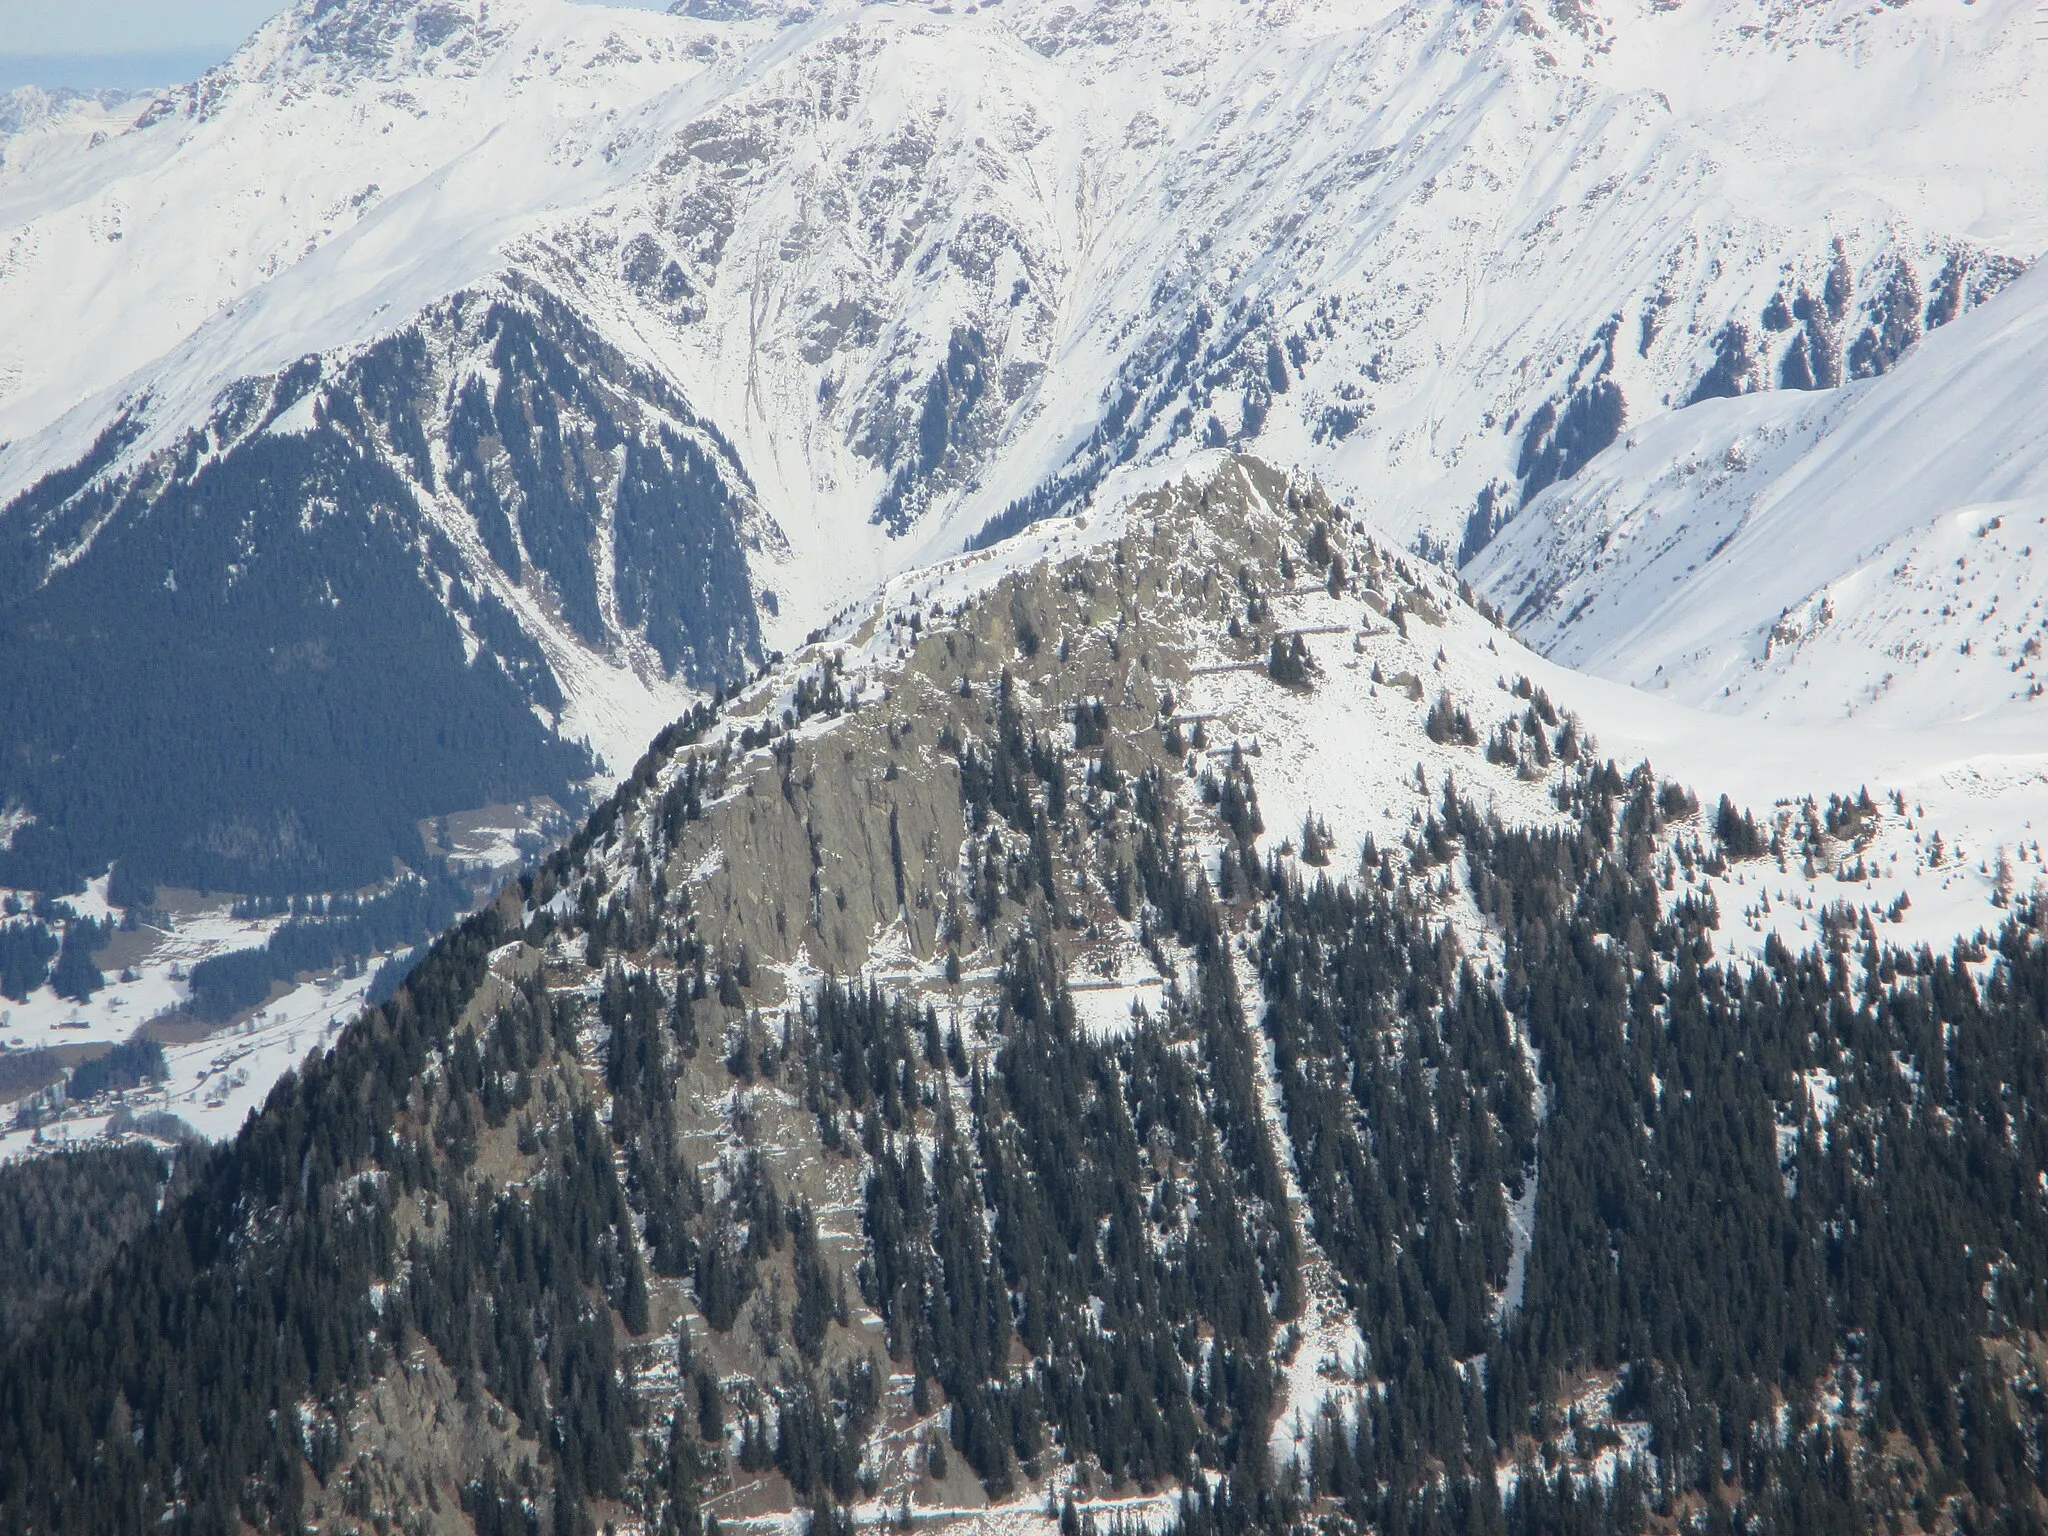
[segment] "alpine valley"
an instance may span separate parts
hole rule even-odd
[[[556,0],[301,0],[198,82],[137,98],[23,90],[0,100],[0,1094],[0,1526],[12,1532],[850,1534],[857,1526],[1059,1536],[2033,1531],[2048,1527],[2048,646],[2048,277],[2048,30],[2030,0],[1552,0],[1390,4],[1377,0],[685,0],[668,13]]]

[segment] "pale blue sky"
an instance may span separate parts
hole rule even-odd
[[[280,0],[0,0],[0,52],[31,55],[133,53],[203,50],[229,52],[263,20],[284,7]]]
[[[173,83],[193,76],[231,53],[264,19],[287,7],[291,0],[0,0],[0,91],[22,84],[138,87]],[[666,0],[608,0],[614,3],[661,9]]]

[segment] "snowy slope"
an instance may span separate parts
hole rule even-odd
[[[146,368],[149,390],[179,395],[169,417],[201,407],[223,383],[391,329],[429,302],[492,270],[510,219],[515,227],[558,198],[605,184],[580,166],[611,110],[606,94],[631,104],[682,84],[694,70],[675,45],[633,67],[607,60],[571,69],[556,51],[604,41],[574,35],[579,13],[565,5],[523,18],[522,48],[483,15],[461,26],[452,8],[380,5],[301,7],[268,25],[240,54],[193,86],[159,98],[125,134],[10,173],[0,184],[6,346],[20,377],[0,411],[0,437],[17,438]],[[647,20],[620,12],[619,26]]]
[[[2037,273],[1923,344],[1885,377],[1820,397],[1773,396],[1700,405],[1646,426],[1516,521],[1470,570],[1529,640],[1557,660],[1714,709],[1794,722],[1849,717],[1914,728],[1971,719],[2038,740],[2048,716],[2042,697],[2048,629],[2048,442],[2038,405],[2048,381],[2048,286]]]
[[[0,163],[23,171],[42,157],[75,149],[74,140],[88,144],[97,135],[103,140],[125,130],[150,103],[151,97],[122,90],[82,91],[67,88],[50,90],[35,86],[23,86],[0,94]]]
[[[808,561],[789,585],[831,591],[903,560],[878,533],[933,509],[942,546],[1063,470],[1085,484],[1102,465],[1207,433],[1314,467],[1403,536],[1425,529],[1454,549],[1482,489],[1502,504],[1583,457],[1618,415],[1637,422],[1698,391],[1778,383],[1793,345],[1817,380],[1884,365],[1902,340],[1974,300],[2044,244],[2045,138],[2004,131],[2042,107],[2024,3],[1882,11],[1835,4],[1472,8],[1352,4],[1008,5],[971,14],[845,3],[713,22],[535,0],[360,0],[281,16],[229,64],[144,114],[139,129],[0,176],[0,366],[15,378],[0,402],[1,488],[79,454],[119,397],[150,393],[161,433],[187,426],[224,383],[377,334],[433,300],[516,262],[586,304],[608,333],[654,356],[731,439]],[[1767,333],[1756,317],[1805,289],[1813,318]]]

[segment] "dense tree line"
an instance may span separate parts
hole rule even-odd
[[[446,1235],[431,1246],[414,1237],[407,1253],[412,1281],[385,1304],[381,1332],[397,1350],[413,1326],[433,1341],[451,1371],[487,1391],[546,1443],[555,1475],[554,1498],[572,1507],[593,1496],[621,1495],[632,1460],[632,1412],[614,1348],[613,1305],[627,1309],[639,1259],[630,1241],[626,1204],[613,1172],[609,1138],[586,1106],[547,1132],[545,1175],[519,1192],[485,1190],[473,1195],[459,1185],[447,1190]],[[637,1331],[647,1327],[642,1279]],[[521,1023],[509,1017],[497,1027],[519,1032]],[[543,1049],[537,1028],[528,1043]]]
[[[24,1001],[48,979],[51,961],[60,953],[61,941],[57,933],[37,916],[20,916],[0,923],[0,995],[17,1002]]]
[[[306,1477],[335,1476],[333,1437],[303,1429],[298,1405],[312,1400],[339,1412],[351,1392],[382,1371],[414,1330],[430,1338],[455,1370],[505,1401],[545,1446],[552,1500],[573,1514],[586,1497],[620,1493],[631,1458],[629,1409],[612,1341],[615,1313],[629,1301],[639,1260],[607,1133],[588,1108],[561,1108],[523,1133],[547,1172],[517,1196],[471,1182],[480,1137],[534,1103],[533,1080],[576,1052],[577,1018],[541,988],[525,987],[482,1032],[456,1027],[506,929],[494,905],[441,940],[397,996],[346,1032],[332,1053],[287,1076],[233,1144],[199,1157],[189,1194],[137,1236],[84,1299],[55,1310],[8,1351],[0,1371],[0,1521],[10,1529],[50,1532],[160,1529],[165,1507],[176,1530],[282,1529],[296,1525]],[[435,1242],[397,1240],[396,1203],[425,1194],[435,1214]],[[248,1232],[237,1212],[261,1212],[261,1239]]]
[[[2038,1109],[2048,1088],[2048,955],[2025,913],[1984,953],[1960,943],[1950,955],[1887,946],[1869,922],[1833,925],[1823,946],[1795,955],[1773,940],[1761,966],[1714,963],[1710,903],[1659,886],[1673,823],[1697,812],[1692,796],[1649,775],[1584,764],[1558,788],[1570,824],[1550,831],[1506,828],[1445,785],[1441,803],[1400,853],[1366,846],[1367,883],[1342,889],[1269,863],[1258,955],[1287,1117],[1317,1239],[1344,1277],[1370,1353],[1357,1417],[1325,1421],[1315,1435],[1299,1492],[1333,1501],[1360,1524],[1384,1531],[1641,1532],[1660,1519],[1758,1531],[1865,1531],[1875,1519],[2037,1525],[2046,1513],[2043,1388],[2030,1348],[2048,1304],[2048,1150]],[[1565,1382],[1611,1377],[1614,1415],[1644,1432],[1649,1456],[1608,1481],[1589,1480],[1586,1461],[1621,1438],[1560,1404]],[[1467,959],[1427,894],[1457,852],[1479,906],[1506,942],[1498,970]],[[1307,1505],[1233,1497],[1182,1512],[1184,1527],[1270,1528],[1302,1522]],[[1724,804],[1713,817],[1722,859],[1760,852],[1763,834]],[[1504,1209],[1520,1198],[1534,1218],[1518,1276]],[[1832,806],[1835,817],[1874,813],[1866,797]]]
[[[104,977],[93,958],[94,952],[105,945],[112,935],[112,924],[108,922],[74,917],[65,923],[62,943],[50,976],[51,987],[59,996],[78,1002],[87,1001],[104,983]]]
[[[693,1270],[698,1257],[690,1225],[706,1206],[701,1183],[681,1143],[674,1106],[674,1081],[680,1062],[695,1055],[699,1044],[688,990],[679,987],[671,1000],[649,974],[615,969],[607,975],[600,999],[599,1020],[606,1034],[605,1077],[612,1094],[611,1135],[625,1148],[627,1199],[641,1215],[649,1255],[655,1272],[673,1277]]]
[[[0,996],[22,1002],[47,980],[59,996],[84,1003],[104,984],[104,978],[93,959],[94,952],[105,946],[112,934],[112,923],[81,917],[68,902],[58,901],[44,893],[28,904],[13,895],[6,898],[4,919],[0,919]]]
[[[155,1213],[172,1169],[166,1155],[151,1145],[130,1143],[17,1160],[0,1166],[0,1348],[12,1343],[29,1324],[60,1302],[88,1288],[124,1244],[139,1234]]]
[[[160,1512],[174,1509],[173,1529],[226,1532],[243,1520],[271,1529],[294,1523],[303,1495],[297,1405],[309,1398],[335,1402],[388,1358],[369,1289],[396,1257],[391,1185],[351,1177],[390,1145],[391,1129],[432,1053],[444,1048],[503,931],[493,907],[445,938],[404,991],[346,1032],[331,1053],[283,1079],[237,1139],[195,1165],[190,1192],[136,1238],[86,1296],[51,1313],[0,1362],[0,1525],[48,1533],[161,1529]],[[244,1211],[265,1213],[262,1242],[242,1236]]]
[[[73,1100],[89,1100],[105,1093],[131,1090],[149,1082],[160,1081],[169,1074],[165,1048],[155,1039],[137,1037],[114,1047],[100,1055],[81,1062],[73,1071],[66,1085],[66,1095]]]
[[[960,1023],[874,990],[827,986],[805,1019],[806,1091],[829,1146],[844,1136],[838,1117],[851,1114],[871,1160],[864,1219],[869,1251],[861,1281],[924,1400],[927,1380],[945,1396],[952,1443],[993,1492],[1007,1490],[1051,1451],[1096,1465],[1112,1484],[1158,1485],[1203,1465],[1260,1471],[1272,1398],[1275,1319],[1300,1307],[1300,1280],[1277,1158],[1257,1103],[1255,1054],[1207,885],[1183,866],[1173,800],[1155,770],[1131,776],[1115,767],[1099,702],[1073,712],[1077,741],[1106,748],[1079,776],[1058,744],[1027,728],[1007,676],[997,686],[988,739],[947,742],[959,758],[966,823],[983,850],[972,895],[984,930],[1008,913],[1025,919],[1001,963],[995,1003],[971,1028],[997,1047],[986,1065],[969,1058]],[[1197,956],[1198,984],[1119,1040],[1092,1039],[1080,1029],[1047,928],[1072,901],[1052,852],[1083,827],[1103,845],[1104,884]],[[1008,1362],[1019,1345],[1032,1362],[1021,1371]]]
[[[1415,1388],[1417,1400],[1446,1393],[1456,1402],[1455,1363],[1484,1351],[1489,1341],[1493,1295],[1507,1283],[1510,1251],[1506,1205],[1534,1172],[1536,1129],[1532,1085],[1498,995],[1464,970],[1448,932],[1402,912],[1388,893],[1281,879],[1277,908],[1260,935],[1260,971],[1295,1156],[1319,1242],[1346,1282],[1377,1376]]]
[[[13,743],[3,771],[7,795],[37,812],[0,859],[8,885],[63,892],[120,858],[131,879],[212,889],[282,891],[354,886],[387,876],[394,856],[419,868],[426,859],[416,821],[440,811],[545,793],[562,797],[589,769],[588,754],[539,723],[519,686],[489,654],[470,666],[459,625],[419,569],[424,517],[402,479],[362,449],[342,421],[302,436],[254,435],[228,455],[207,459],[195,435],[162,480],[87,489],[71,513],[106,519],[87,557],[0,601],[0,633],[14,658],[8,697]],[[332,510],[305,524],[309,504]]]
[[[387,891],[368,898],[339,897],[323,900],[316,911],[292,906],[295,916],[277,928],[260,948],[240,950],[202,960],[190,969],[188,1010],[204,1021],[219,1023],[266,1001],[274,984],[423,940],[442,930],[469,902],[468,890],[441,866],[427,879],[407,876]]]

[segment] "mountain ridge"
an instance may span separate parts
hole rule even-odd
[[[2044,970],[2036,891],[1977,940],[1932,906],[1962,857],[1918,844],[1932,823],[1895,788],[1755,807],[1702,805],[1680,782],[1606,759],[1569,696],[1442,572],[1371,539],[1315,486],[1220,452],[1124,504],[916,574],[726,704],[679,719],[565,846],[446,936],[398,994],[293,1073],[81,1299],[44,1314],[0,1369],[0,1509],[22,1530],[155,1529],[702,1530],[753,1521],[1054,1528],[1146,1517],[1187,1531],[1410,1527],[1448,1508],[1474,1530],[1698,1524],[1715,1501],[1771,1529],[1923,1513],[1936,1530],[2041,1509],[2033,1344],[2048,1217],[2033,1199]]]
[[[213,83],[207,91],[223,105],[212,110],[223,110],[225,105],[254,87],[284,88],[288,90],[308,90],[315,98],[324,93],[345,92],[354,81],[345,69],[340,80],[322,80],[315,71],[314,78],[301,81],[292,71],[314,69],[312,64],[291,62],[300,52],[322,44],[310,54],[314,60],[334,56],[335,45],[322,43],[325,34],[347,26],[363,31],[382,28],[382,35],[392,33],[401,15],[410,15],[417,7],[372,7],[366,10],[359,6],[326,9],[319,17],[293,15],[282,18],[253,45],[251,58],[235,60],[209,78]],[[610,59],[636,56],[633,51],[652,47],[651,38],[667,43],[666,53],[673,58],[680,43],[685,57],[694,49],[701,58],[707,55],[713,63],[712,74],[731,73],[735,63],[729,58],[734,46],[749,42],[746,25],[737,23],[701,27],[697,32],[661,38],[661,18],[604,14],[593,20],[575,18],[586,21],[583,30],[594,38],[603,37],[607,43],[586,64],[572,65],[560,55],[565,43],[559,35],[570,19],[563,8],[516,6],[508,13],[512,19],[504,24],[516,31],[521,27],[536,31],[535,45],[545,50],[540,56],[544,62],[552,62],[557,71],[569,71],[565,86],[572,89],[585,77],[591,81],[586,90],[601,90]],[[968,27],[963,31],[957,23],[948,23],[944,33],[949,37],[958,32],[963,43],[980,48],[991,61],[990,68],[998,77],[1001,72],[984,45],[972,41],[983,36],[1016,38],[1024,47],[1024,54],[1044,59],[1049,54],[1056,59],[1075,49],[1092,57],[1081,60],[1082,71],[1100,72],[1104,67],[1101,60],[1092,56],[1100,53],[1101,43],[1092,41],[1084,28],[1080,39],[1069,39],[1061,33],[1034,36],[1031,22],[1025,18],[1020,25],[998,24],[995,33],[984,27]],[[1425,33],[1413,40],[1402,38],[1403,32],[1413,33],[1417,30],[1412,21],[1402,24],[1400,11],[1389,13],[1396,24],[1393,35],[1399,42],[1395,45],[1413,48],[1419,40],[1424,48],[1442,53],[1454,60],[1460,56],[1459,50],[1474,52],[1484,66],[1507,70],[1511,75],[1528,67],[1516,55],[1516,46],[1511,42],[1504,44],[1498,36],[1476,33],[1468,37],[1453,31],[1440,37],[1432,37]],[[1639,40],[1636,47],[1618,54],[1613,51],[1614,38],[1609,37],[1608,55],[1631,63],[1602,65],[1600,53],[1589,55],[1589,67],[1596,72],[1585,77],[1577,92],[1564,94],[1565,110],[1583,110],[1583,105],[1572,102],[1572,95],[1585,96],[1599,77],[1598,68],[1608,67],[1627,80],[1627,92],[1616,104],[1625,115],[1636,111],[1638,102],[1648,105],[1650,111],[1667,113],[1672,110],[1667,102],[1660,108],[1656,103],[1656,95],[1627,77],[1640,72],[1644,62],[1655,55],[1645,52]],[[427,33],[435,39],[432,46],[403,55],[404,67],[420,74],[424,62],[445,55],[452,39],[477,35],[479,25],[469,13],[444,7],[431,8],[434,18],[461,17],[466,25],[457,29],[454,19],[445,20],[445,26],[455,29],[443,33],[444,20],[436,19]],[[808,51],[799,46],[805,34],[815,34],[828,26],[839,12],[830,11],[810,17],[804,25],[781,30],[796,32],[798,36],[779,40],[763,57],[763,65],[754,67],[787,73],[792,65],[799,65]],[[647,138],[645,129],[632,129],[605,146],[605,153],[599,159],[616,158],[622,150],[630,161],[644,161],[659,142],[659,132],[651,139]],[[1702,353],[1700,341],[1689,342],[1687,375],[1676,381],[1681,397],[1697,389],[1710,364],[1721,354],[1710,347]],[[210,120],[199,104],[195,86],[181,97],[175,95],[162,98],[159,109],[165,122],[180,121],[189,112],[202,126]],[[564,156],[586,155],[589,129],[572,119],[562,124],[561,150],[544,153],[541,163]],[[1347,52],[1330,54],[1327,45],[1322,45],[1329,56],[1320,62],[1347,70],[1382,69],[1393,60],[1375,60],[1370,51],[1361,52],[1355,45]],[[1942,287],[1943,262],[1947,259],[1945,252],[1936,248],[1930,268],[1913,273],[1914,285],[1924,293],[1933,294]],[[865,13],[848,12],[856,17],[853,36],[860,36],[860,27],[867,26],[876,44],[893,47],[887,8],[872,23],[864,19]],[[1592,340],[1606,316],[1599,310],[1594,310],[1590,318],[1580,321],[1570,332],[1570,347],[1574,353]],[[1805,262],[1814,271],[1810,280],[1817,294],[1828,274],[1827,264],[1832,258],[1824,236]],[[1170,58],[1176,49],[1185,52],[1192,43],[1170,30],[1162,33],[1156,21],[1152,26],[1152,45],[1167,49]],[[1809,339],[1813,347],[1832,351],[1838,360],[1834,366],[1841,367],[1840,357],[1851,350],[1856,337],[1850,335],[1840,339],[1815,337]],[[484,56],[482,63],[491,63],[496,56],[490,51],[493,46],[502,54],[509,41],[510,33],[492,33],[490,27],[483,27],[484,33],[495,38],[495,43],[476,43],[474,50]],[[942,350],[953,327],[951,322],[928,328],[920,343],[927,352],[936,347]],[[1110,7],[1100,11],[1098,18],[1101,27],[1108,29],[1107,35],[1118,35],[1116,28],[1130,24],[1124,11]],[[745,112],[752,111],[746,89],[734,92],[729,84],[722,88],[741,115],[731,119],[737,123],[745,123]],[[575,233],[575,221],[564,227],[557,221],[542,220],[535,231],[554,238]],[[1940,314],[1944,306],[1982,298],[1984,290],[1980,287],[1974,291],[1958,290],[1957,295],[1929,308],[1931,314]],[[517,89],[527,90],[538,89],[539,77],[515,69],[509,82]],[[454,278],[454,284],[479,279],[493,270],[494,260],[488,259],[465,275]],[[1492,22],[1490,16],[1487,22],[1493,33],[1502,33],[1510,40],[1521,37],[1526,45],[1527,38],[1513,27]],[[1790,13],[1810,27],[1826,10],[1821,8]],[[1216,119],[1217,131],[1227,133],[1232,127],[1233,110],[1226,108]],[[1703,326],[1693,324],[1693,334],[1718,333],[1721,322],[1716,316]],[[908,29],[903,41],[914,42],[921,29],[928,30],[937,18],[928,18],[917,26]],[[466,89],[468,81],[461,70],[456,70],[454,80],[441,83],[455,90]],[[1711,161],[1694,166],[1687,174],[1695,177],[1715,174]],[[1850,296],[1859,301],[1865,298],[1857,272],[1851,271],[1846,280],[1858,290]],[[426,12],[420,12],[407,36],[418,39]],[[1625,40],[1632,40],[1633,34],[1647,24],[1631,19],[1629,34],[1618,34]],[[868,137],[886,142],[892,131],[885,125]],[[1332,36],[1332,18],[1322,17],[1320,36]],[[1194,169],[1196,176],[1213,177],[1214,173],[1197,160]],[[1828,369],[1817,357],[1810,366],[1817,375],[1824,375]],[[1316,39],[1319,30],[1312,26],[1300,31],[1302,37]],[[1641,327],[1646,338],[1658,328],[1652,319]],[[1546,366],[1567,366],[1569,358],[1568,354],[1558,357]],[[605,51],[614,43],[622,44],[627,50],[625,55]],[[1280,30],[1272,34],[1276,38],[1293,38],[1282,22]],[[603,116],[588,118],[590,98],[585,97],[584,116],[591,122],[601,121]],[[1821,62],[1828,58],[1830,49],[1824,44],[1816,51]],[[1642,409],[1641,385],[1629,390]],[[422,88],[435,84],[432,74],[422,73]],[[1869,260],[1872,253],[1852,253],[1857,263]],[[1459,88],[1456,75],[1449,75],[1445,84],[1454,89]],[[1412,146],[1402,146],[1398,136],[1395,143],[1403,153],[1413,154]],[[1197,191],[1197,195],[1214,196],[1214,191],[1200,192],[1192,181],[1187,189]],[[1416,106],[1403,102],[1396,109],[1412,113]],[[1534,79],[1524,83],[1535,85],[1543,80],[1540,66]],[[1798,55],[1799,48],[1779,42],[1778,46]],[[647,60],[639,57],[640,75],[645,77]],[[601,225],[593,225],[589,233],[605,233],[612,239]],[[1911,54],[1893,41],[1893,47],[1910,59]],[[1783,296],[1788,303],[1797,297],[1796,291]],[[858,92],[862,85],[857,76],[851,83]],[[1356,34],[1370,40],[1373,34],[1368,30]],[[1187,191],[1176,191],[1171,196],[1184,199]],[[1858,23],[1837,21],[1836,25],[1854,27]],[[631,65],[621,64],[611,69],[614,74],[619,68],[632,69]],[[1048,463],[1041,475],[1060,466]],[[1757,308],[1764,308],[1761,293],[1755,301]],[[715,43],[724,38],[728,45],[721,50]],[[1634,300],[1635,305],[1642,303],[1650,295],[1643,295]],[[539,24],[545,20],[553,27],[553,33]],[[1882,240],[1876,245],[1876,254],[1883,255]],[[1879,280],[1888,280],[1886,271],[1878,271]],[[1199,155],[1202,143],[1198,139],[1193,147]],[[1488,69],[1482,67],[1478,77],[1483,80]],[[1482,93],[1480,110],[1486,110],[1485,97]],[[916,129],[913,120],[900,126]],[[395,62],[380,54],[379,62]],[[1834,308],[1836,301],[1830,297],[1827,307]],[[1284,61],[1286,55],[1280,52],[1275,59]],[[194,407],[187,405],[178,409],[188,412]],[[1100,156],[1100,150],[1091,149],[1088,153]],[[1778,372],[1774,359],[1770,372]],[[885,28],[881,33],[873,32],[874,27]],[[1966,250],[1962,253],[1967,259],[1972,254]],[[1875,297],[1882,297],[1881,285]],[[1724,167],[1719,174],[1729,174]],[[679,20],[674,26],[686,24]]]

